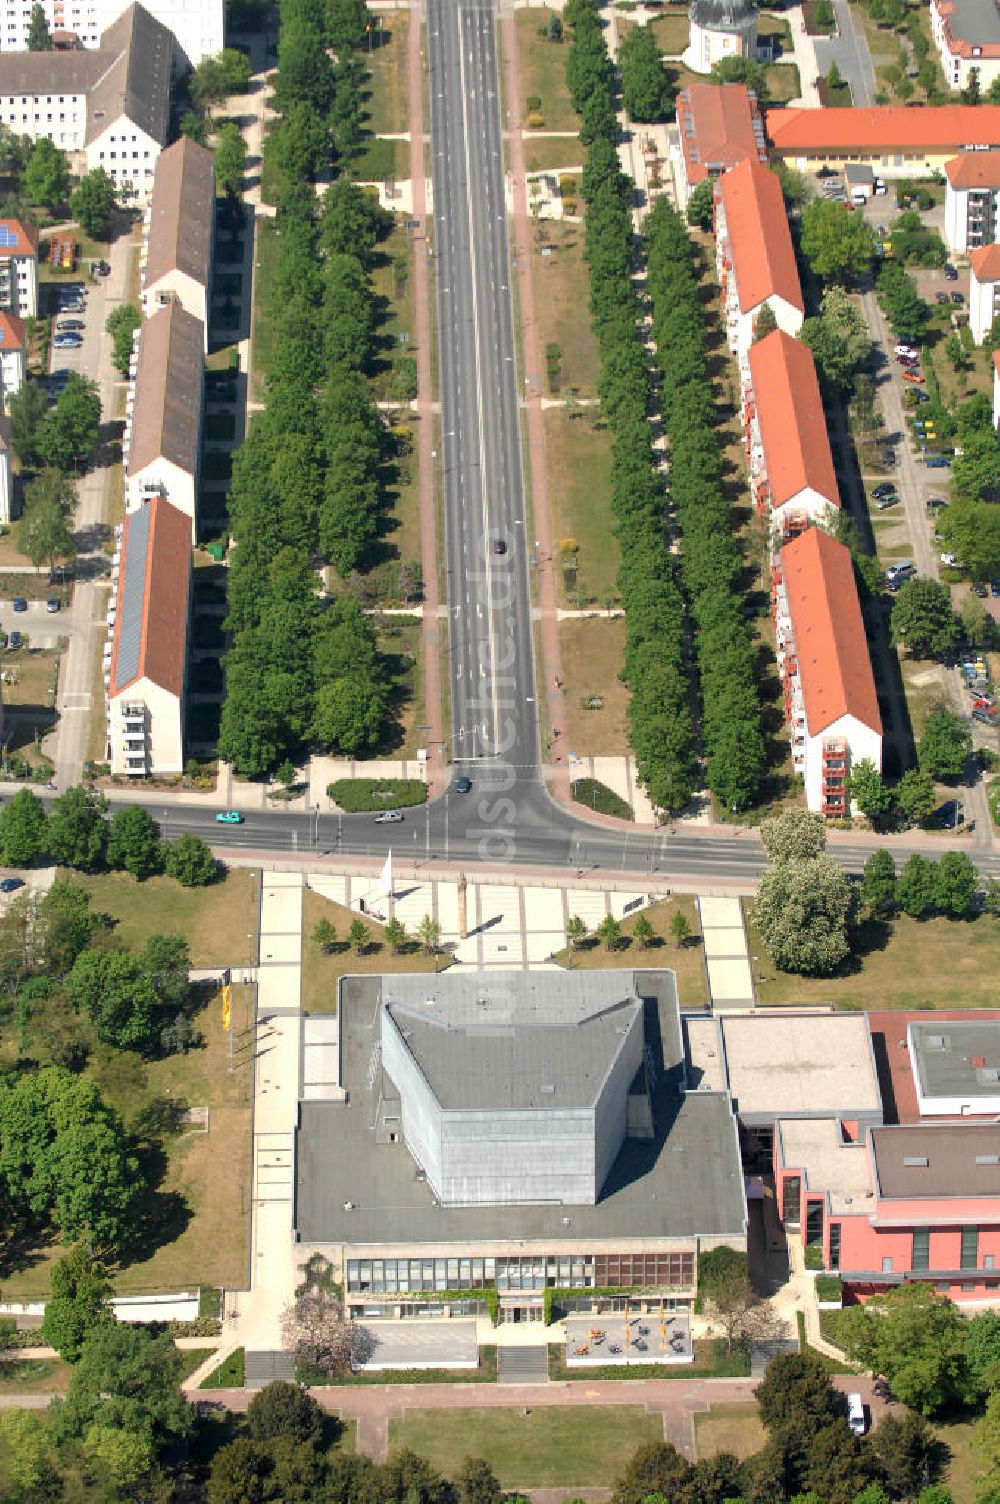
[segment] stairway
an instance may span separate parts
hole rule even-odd
[[[546,1346],[505,1346],[501,1344],[498,1348],[498,1384],[542,1384],[548,1382],[548,1350]]]
[[[751,1379],[758,1380],[763,1378],[767,1367],[773,1358],[789,1353],[796,1353],[800,1351],[799,1339],[786,1338],[755,1342],[751,1342],[750,1355]]]
[[[270,1351],[246,1352],[244,1387],[253,1390],[258,1390],[275,1380],[284,1380],[295,1383],[295,1366],[292,1354],[284,1351]]]

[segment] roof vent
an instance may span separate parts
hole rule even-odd
[[[1000,1067],[987,1067],[978,1072],[979,1078],[985,1082],[1000,1082]]]
[[[985,1154],[975,1156],[975,1164],[981,1166],[991,1166],[1000,1165],[1000,1154]]]
[[[903,1167],[927,1167],[929,1162],[927,1156],[906,1156],[903,1160]]]
[[[945,1049],[947,1045],[947,1036],[940,1034],[930,1034],[926,1036],[925,1047],[928,1049]]]
[[[542,1094],[551,1095],[555,1093],[555,1085],[551,1083],[545,1083],[540,1086],[540,1091]]]

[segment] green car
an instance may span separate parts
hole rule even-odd
[[[216,813],[215,819],[217,823],[230,824],[238,824],[243,822],[243,817],[241,813],[230,810]]]

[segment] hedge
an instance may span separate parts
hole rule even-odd
[[[427,801],[427,785],[419,779],[339,779],[327,786],[327,794],[344,813],[362,813],[417,806]]]
[[[571,793],[574,800],[584,806],[597,812],[628,820],[634,820],[634,812],[631,805],[605,784],[594,778],[582,778],[571,783]]]

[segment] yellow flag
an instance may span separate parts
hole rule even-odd
[[[231,986],[225,985],[222,989],[222,1018],[223,1028],[227,1030],[231,1028]]]

